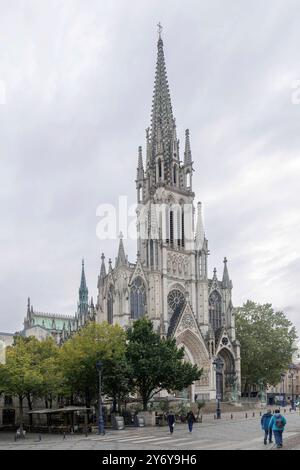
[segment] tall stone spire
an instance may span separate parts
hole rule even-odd
[[[204,226],[202,214],[202,206],[201,202],[198,202],[197,209],[197,222],[195,240],[195,247],[197,251],[201,251],[202,250],[205,238]]]
[[[163,45],[163,41],[161,37],[161,30],[160,28],[159,38],[157,46],[158,49],[154,89],[152,106],[151,125],[151,135],[152,157],[162,154],[164,158],[169,157],[174,128],[174,120],[168,81],[167,76]]]
[[[121,231],[119,238],[120,237],[119,247],[117,260],[116,261],[116,267],[123,266],[127,264],[127,261],[124,248],[123,241],[123,235]]]
[[[82,264],[81,281],[79,291],[79,313],[85,313],[88,309],[88,290],[86,282],[85,272],[84,265],[84,260],[82,260]]]
[[[227,265],[227,259],[225,256],[224,261],[224,266],[222,282],[222,287],[225,288],[231,289],[232,288],[232,284],[230,279],[229,276]]]

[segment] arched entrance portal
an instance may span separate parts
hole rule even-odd
[[[217,382],[217,392],[221,395],[221,401],[233,400],[235,397],[237,376],[235,368],[235,363],[234,358],[232,354],[227,348],[223,348],[218,354],[218,357],[222,359],[224,365],[221,373],[217,375],[218,384]]]
[[[194,386],[193,384],[188,387],[184,389],[181,391],[175,391],[174,396],[174,397],[188,402],[189,401],[194,401]],[[192,356],[192,354],[185,345],[181,344],[180,343],[179,347],[184,347],[184,351],[185,353],[184,358],[183,360],[192,364],[194,364],[194,360]]]
[[[191,364],[196,365],[199,369],[203,369],[203,374],[200,379],[194,383],[183,392],[188,399],[193,402],[195,401],[195,396],[199,393],[203,393],[208,386],[209,388],[210,374],[210,361],[207,350],[200,337],[194,332],[190,328],[182,330],[179,326],[178,332],[180,332],[176,338],[178,347],[183,347],[185,352],[184,360],[191,363]]]

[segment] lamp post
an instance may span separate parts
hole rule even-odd
[[[222,372],[224,365],[224,364],[223,360],[219,357],[218,357],[214,360],[213,364],[216,372],[216,390],[217,408],[216,413],[217,419],[221,419],[221,414],[220,401],[222,397],[222,386],[223,376]]]
[[[101,435],[105,435],[104,422],[103,416],[102,401],[102,368],[103,364],[101,361],[97,361],[96,365],[98,373],[99,373],[99,415],[98,430],[98,434]]]
[[[291,378],[292,384],[292,394],[291,407],[293,411],[294,409],[294,382],[295,368],[293,364],[290,364],[289,368],[289,372],[290,374],[289,378]]]
[[[284,389],[284,385],[285,373],[281,373],[282,389],[282,402],[281,404],[283,408],[285,405]]]

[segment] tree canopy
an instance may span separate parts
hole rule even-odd
[[[159,334],[154,331],[152,322],[146,319],[141,319],[136,321],[127,333],[128,343],[127,345],[126,356],[131,373],[131,380],[132,390],[140,395],[142,399],[144,410],[146,410],[148,402],[154,395],[163,390],[167,390],[170,394],[175,391],[180,391],[189,386],[195,381],[199,379],[202,373],[196,366],[184,361],[184,349],[177,347],[175,339],[162,339]]]
[[[60,378],[57,362],[58,352],[58,348],[53,339],[49,338],[41,342],[33,337],[25,338],[27,337],[16,336],[14,340],[14,345],[7,348],[6,353],[6,363],[0,366],[0,390],[8,395],[17,396],[19,400],[20,414],[20,425],[23,426],[23,400],[27,398],[30,409],[33,397],[43,397],[51,395],[57,390]]]
[[[103,377],[104,391],[109,394],[117,393],[119,378],[114,373],[113,368],[124,361],[126,344],[126,335],[123,329],[117,325],[111,325],[106,322],[100,324],[90,323],[64,343],[61,349],[59,361],[64,379],[63,390],[63,394],[75,397],[76,396],[84,400],[87,406],[90,406],[91,402],[97,398],[98,382],[98,374],[96,366],[97,361],[102,361],[102,373]]]
[[[274,310],[271,304],[259,304],[249,300],[241,307],[236,309],[236,335],[241,344],[241,365],[242,379],[245,390],[255,384],[262,383],[265,385],[276,385],[280,380],[280,374],[287,369],[292,359],[292,355],[294,351],[294,345],[297,338],[296,330],[292,323],[288,320],[283,312]]]

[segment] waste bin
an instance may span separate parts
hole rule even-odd
[[[112,419],[112,424],[115,430],[121,430],[125,429],[124,419],[123,416],[114,416],[113,421]]]

